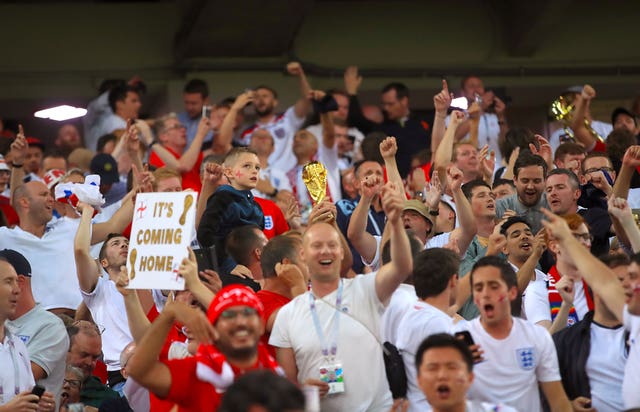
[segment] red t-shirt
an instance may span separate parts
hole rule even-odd
[[[165,361],[164,363],[169,367],[171,375],[171,385],[169,393],[165,399],[167,401],[173,402],[179,405],[178,412],[199,412],[216,411],[219,406],[221,399],[221,394],[218,394],[214,386],[207,382],[202,381],[197,378],[196,371],[197,362],[195,357],[185,358],[185,359]]]
[[[196,162],[190,171],[182,173],[182,189],[192,189],[198,192],[201,190],[200,168],[203,157],[202,152],[199,152]],[[165,164],[159,156],[154,152],[152,152],[149,159],[149,163],[157,168],[165,166]],[[172,149],[162,146],[167,150],[177,159],[179,159],[181,155],[175,152]]]
[[[263,231],[266,237],[270,239],[289,230],[289,227],[283,214],[280,208],[272,201],[264,198],[254,197],[255,200],[263,210],[265,226]]]
[[[291,299],[280,294],[264,290],[259,290],[256,294],[264,306],[264,318],[265,324],[274,312],[282,307],[291,301]],[[275,358],[275,348],[268,344],[270,333],[266,331],[261,337],[261,340],[266,347],[271,355]]]
[[[596,140],[596,141],[593,148],[590,152],[601,152],[606,153],[606,144],[603,142],[599,140]]]

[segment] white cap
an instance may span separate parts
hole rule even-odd
[[[0,155],[0,170],[3,170],[10,171],[10,169],[6,162],[4,158],[4,156]]]

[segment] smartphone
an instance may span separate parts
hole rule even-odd
[[[204,105],[202,109],[202,117],[205,118],[210,118],[212,111],[212,106],[208,105]]]
[[[459,331],[461,332],[457,332],[454,334],[455,338],[464,341],[469,347],[475,345],[475,343],[469,331]]]
[[[602,172],[605,178],[609,184],[609,185],[613,186],[614,184],[614,182],[611,176],[607,171],[603,170],[602,171]]]
[[[42,386],[37,384],[33,387],[31,394],[37,395],[39,399],[44,393],[46,389]],[[34,403],[37,403],[37,401],[34,401]]]

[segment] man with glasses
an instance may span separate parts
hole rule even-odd
[[[182,176],[183,189],[192,189],[199,192],[201,188],[201,184],[199,172],[203,156],[201,151],[203,142],[209,130],[209,121],[206,117],[201,119],[194,139],[187,149],[187,141],[186,128],[173,112],[157,120],[156,127],[157,140],[145,142],[152,151],[148,162],[157,168],[165,166],[178,171]]]
[[[216,410],[219,405],[222,393],[232,384],[236,377],[251,369],[268,369],[283,375],[282,370],[260,341],[260,337],[264,331],[264,309],[256,294],[245,286],[231,285],[220,290],[209,306],[206,316],[199,310],[177,302],[172,302],[166,305],[163,311],[149,328],[138,345],[136,351],[127,364],[127,370],[130,376],[157,396],[179,405],[181,411],[194,411]],[[195,357],[170,360],[164,362],[157,360],[166,336],[176,320],[184,324],[197,336],[201,344]]]
[[[582,184],[587,186],[590,182],[593,187],[602,191],[606,196],[610,196],[613,190],[612,187],[616,179],[616,174],[611,161],[604,152],[592,152],[582,161],[582,174],[583,172]]]
[[[83,374],[83,379],[80,400],[85,406],[92,406],[98,409],[102,402],[107,399],[117,397],[120,395],[103,384],[98,377],[92,375],[98,360],[102,358],[102,335],[104,328],[88,321],[77,321],[67,328],[70,344],[69,350],[67,354],[67,365],[73,366],[79,368]]]

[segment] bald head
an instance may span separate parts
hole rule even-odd
[[[344,252],[339,233],[333,226],[326,223],[317,223],[310,226],[305,233],[303,237],[303,245],[302,256],[309,269],[310,279],[322,282],[333,282],[340,278],[340,270],[342,261],[344,257]]]
[[[54,201],[50,191],[44,183],[36,181],[26,183],[15,190],[12,205],[21,219],[21,225],[28,223],[39,225],[43,225],[49,222],[52,218],[53,206]]]

